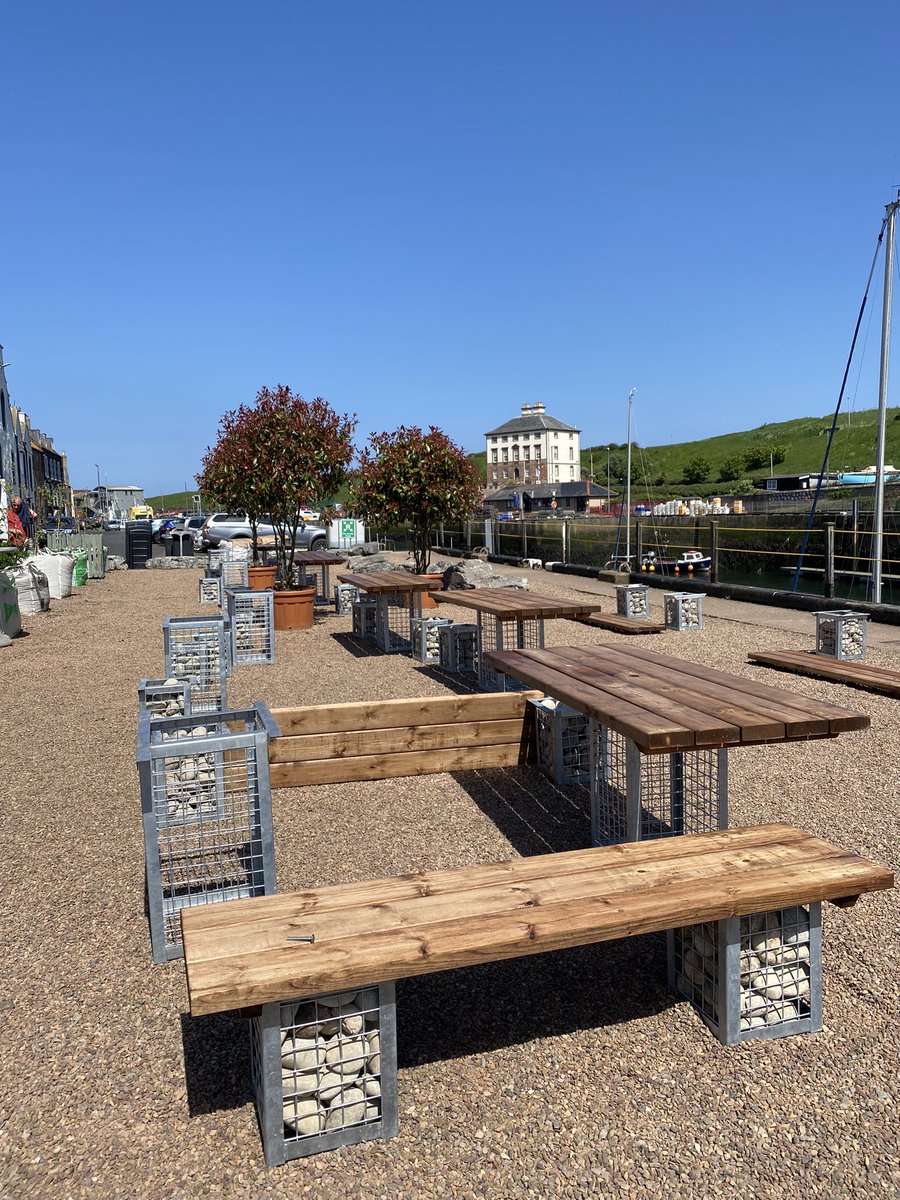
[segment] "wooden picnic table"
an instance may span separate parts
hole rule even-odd
[[[587,615],[601,608],[600,601],[583,602],[545,596],[514,588],[462,589],[435,594],[434,599],[439,604],[448,604],[475,610],[477,625],[477,665],[480,687],[486,691],[503,691],[510,687],[506,677],[495,671],[487,658],[487,652],[513,646],[519,649],[544,647],[544,620],[557,618],[572,619]]]
[[[413,623],[422,618],[422,598],[425,593],[440,588],[442,581],[440,577],[416,574],[404,571],[383,571],[367,573],[345,573],[338,576],[339,581],[353,586],[375,600],[375,642],[384,653],[411,651]]]
[[[492,667],[558,699],[588,717],[630,739],[645,754],[833,737],[844,731],[868,728],[870,717],[797,694],[643,648],[604,645],[589,647],[555,647],[548,649],[488,651],[486,656]]]

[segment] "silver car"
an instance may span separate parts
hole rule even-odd
[[[245,514],[215,513],[207,519],[195,539],[195,543],[203,550],[216,548],[222,540],[250,539],[252,535],[251,526]],[[295,546],[302,550],[322,550],[326,549],[327,531],[323,526],[308,525],[301,519],[298,525]],[[275,528],[270,522],[262,521],[257,526],[258,537],[270,537],[275,535]]]

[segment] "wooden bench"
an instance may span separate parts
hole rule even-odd
[[[820,903],[825,899],[847,906],[863,892],[892,887],[891,872],[788,825],[777,824],[548,855],[334,886],[181,911],[190,1009],[194,1016],[241,1008],[251,1019],[253,1082],[268,1165],[315,1151],[397,1132],[394,980],[663,930],[669,932],[669,981],[675,993],[689,1000],[720,1039],[727,1042],[821,1029]]]
[[[635,619],[617,614],[594,613],[590,615],[569,618],[581,624],[601,628],[628,635],[656,634],[664,632],[666,627],[663,623],[655,622],[648,619]]]
[[[283,735],[269,743],[270,779],[272,787],[292,787],[519,765],[536,761],[533,720],[527,699],[543,695],[539,691],[495,693],[276,709],[271,712]]]
[[[748,658],[752,662],[786,671],[825,679],[831,682],[841,683],[867,690],[878,691],[894,697],[900,697],[900,672],[877,667],[858,660],[839,659],[809,651],[755,651],[749,653]]]

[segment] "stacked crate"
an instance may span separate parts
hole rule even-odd
[[[274,593],[269,590],[259,591],[246,587],[227,587],[226,594],[231,637],[232,659],[234,666],[260,664],[273,664],[275,660],[274,613]]]
[[[226,618],[222,616],[166,617],[163,623],[164,651],[167,677],[190,683],[191,708],[194,713],[217,712],[227,706],[226,680],[230,670],[230,635]]]

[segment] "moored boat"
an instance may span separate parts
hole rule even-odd
[[[697,550],[686,551],[677,558],[668,558],[659,556],[652,550],[647,552],[642,556],[641,571],[671,574],[694,574],[709,571],[711,564],[711,557]]]

